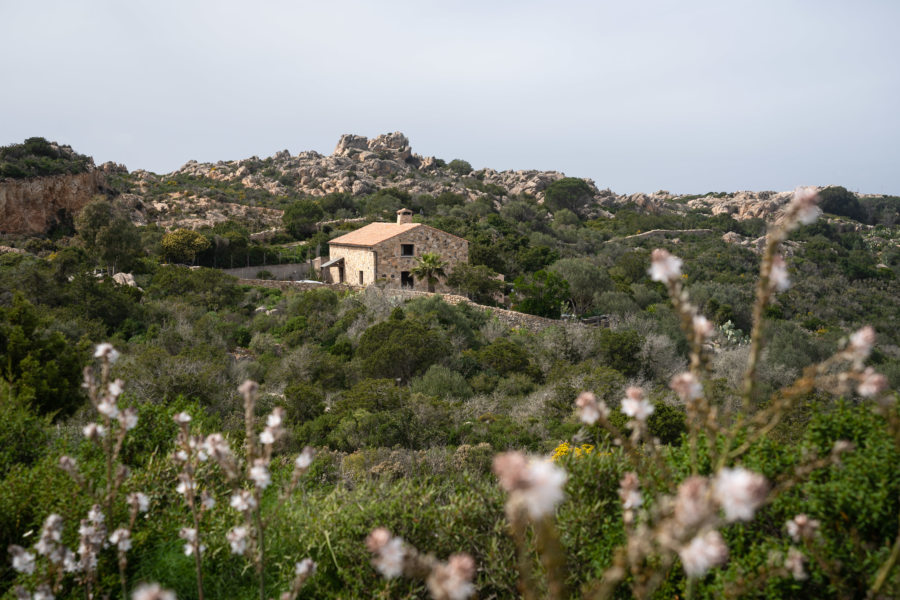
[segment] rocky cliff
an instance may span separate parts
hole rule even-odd
[[[0,233],[31,235],[46,233],[53,225],[63,222],[71,217],[90,201],[92,197],[100,191],[103,179],[101,171],[95,169],[88,172],[71,175],[60,175],[22,179],[10,179],[0,180]]]

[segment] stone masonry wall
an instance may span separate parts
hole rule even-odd
[[[295,280],[306,279],[310,272],[310,266],[308,262],[302,263],[293,263],[255,266],[225,269],[220,269],[226,273],[242,279],[255,279],[258,273],[262,271],[269,271],[272,275],[274,279],[285,280]]]
[[[384,241],[375,246],[377,280],[385,282],[388,287],[400,287],[401,271],[410,271],[416,266],[418,257],[427,252],[437,253],[448,264],[445,270],[448,274],[456,264],[468,262],[468,242],[464,239],[425,225],[422,225]],[[405,257],[401,255],[401,244],[413,244],[413,256]],[[427,281],[416,278],[414,282],[414,289],[427,292]],[[449,290],[442,280],[435,285],[436,292],[445,292]]]
[[[330,245],[329,260],[344,257],[344,267],[345,281],[339,281],[339,270],[337,266],[329,268],[329,282],[336,283],[344,283],[352,285],[366,285],[374,283],[375,265],[375,257],[370,249],[348,246]],[[360,283],[359,272],[363,272],[363,281]]]

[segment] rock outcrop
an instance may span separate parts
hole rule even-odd
[[[557,171],[480,169],[463,175],[453,172],[440,159],[414,154],[407,136],[396,131],[373,138],[352,134],[342,135],[330,156],[307,150],[296,155],[283,151],[264,161],[257,157],[213,164],[190,161],[172,175],[185,174],[225,181],[236,181],[248,187],[262,189],[276,195],[285,195],[291,192],[317,197],[337,192],[360,196],[388,187],[400,188],[414,196],[422,194],[436,195],[446,192],[457,193],[469,202],[488,197],[497,205],[519,195],[531,196],[542,202],[545,188],[566,175]],[[641,211],[653,214],[676,214],[701,209],[714,214],[728,214],[737,219],[761,218],[768,221],[776,219],[790,198],[792,192],[747,192],[710,194],[702,196],[677,195],[666,191],[620,195],[608,189],[599,189],[591,179],[584,179],[592,191],[595,201],[585,212],[587,217],[612,217],[605,209],[632,206]]]
[[[28,235],[38,235],[46,233],[53,225],[63,222],[71,217],[90,201],[92,197],[100,191],[103,182],[102,171],[94,169],[88,172],[71,175],[60,175],[22,179],[12,179],[0,180],[0,233]]]

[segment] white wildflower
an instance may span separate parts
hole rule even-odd
[[[816,221],[822,211],[817,205],[819,199],[816,187],[799,187],[795,191],[788,210],[794,212],[797,222],[808,225]]]
[[[857,389],[860,396],[865,397],[873,397],[878,395],[887,387],[888,383],[885,376],[876,372],[872,367],[867,367],[862,375],[862,380]]]
[[[105,521],[105,517],[101,510],[100,505],[93,505],[88,514],[88,519],[93,523],[98,525],[103,523]]]
[[[232,495],[230,502],[231,507],[241,512],[245,512],[256,507],[256,500],[250,491],[246,490],[242,490]]]
[[[55,600],[55,596],[53,595],[52,590],[48,584],[40,584],[36,589],[32,596],[31,600]]]
[[[108,385],[109,395],[114,399],[121,395],[124,390],[124,381],[120,379],[116,379]]]
[[[265,445],[272,445],[275,441],[275,437],[272,431],[267,427],[260,435],[260,442]]]
[[[191,422],[192,418],[190,414],[186,412],[181,412],[176,414],[173,418],[178,425],[186,424]]]
[[[281,407],[276,407],[271,414],[267,416],[266,423],[268,427],[273,429],[281,427],[283,421],[283,417],[284,411]]]
[[[390,579],[400,576],[403,571],[403,564],[406,554],[405,544],[401,538],[392,536],[386,529],[380,528],[371,532],[366,541],[368,549],[377,556],[373,559],[373,564],[376,568],[385,578]]]
[[[176,492],[187,497],[192,494],[196,487],[194,482],[183,475],[179,475],[179,482],[176,487]]]
[[[785,524],[789,535],[796,543],[803,539],[807,539],[814,536],[820,525],[819,520],[811,519],[805,514],[799,514]]]
[[[269,486],[271,483],[271,477],[268,469],[264,461],[260,459],[257,459],[251,468],[249,474],[250,479],[252,479],[257,487],[262,490]]]
[[[176,596],[173,591],[162,589],[158,584],[155,583],[151,584],[142,584],[135,590],[132,596],[132,600],[176,600]]]
[[[109,537],[109,542],[114,545],[116,545],[119,552],[126,552],[132,548],[131,540],[131,533],[128,529],[120,528],[114,531]]]
[[[714,326],[704,315],[695,315],[692,320],[692,324],[695,335],[701,342],[711,337],[714,332]]]
[[[103,426],[96,423],[90,423],[83,428],[83,433],[86,438],[93,440],[99,439],[105,435],[106,430]]]
[[[508,452],[494,457],[493,469],[500,480],[501,485],[510,495],[510,500],[521,502],[534,520],[554,512],[556,507],[564,497],[563,486],[567,479],[565,471],[558,467],[550,460],[541,458],[527,459],[521,452]]]
[[[808,576],[804,567],[805,557],[797,548],[791,547],[788,551],[787,557],[785,558],[784,565],[786,569],[790,572],[795,580],[800,581],[806,580]]]
[[[639,482],[637,474],[633,472],[627,472],[620,482],[619,495],[623,503],[623,508],[627,510],[632,510],[640,507],[643,503],[643,499],[639,487]]]
[[[295,575],[299,577],[306,577],[310,576],[315,573],[317,565],[311,558],[306,558],[301,561],[295,564]]]
[[[609,415],[609,409],[602,400],[598,401],[595,395],[590,392],[583,392],[576,398],[576,411],[581,421],[588,425],[592,425],[597,422],[600,418],[606,419]]]
[[[622,400],[621,408],[622,412],[628,416],[643,422],[654,412],[654,406],[644,397],[644,393],[641,388],[632,386],[627,389],[626,394],[626,398]]]
[[[149,507],[150,500],[148,496],[141,492],[136,492],[128,496],[129,503],[136,506],[139,512],[144,513],[148,511]]]
[[[783,257],[777,253],[772,259],[769,277],[771,287],[779,292],[784,292],[791,286],[786,264]]]
[[[673,377],[670,383],[670,388],[674,390],[685,403],[701,398],[703,395],[703,388],[701,384],[693,374],[689,372],[685,372]]]
[[[311,447],[307,446],[303,450],[300,455],[298,455],[295,461],[295,465],[296,469],[300,470],[304,470],[308,469],[312,462],[314,458],[314,451]]]
[[[123,428],[130,431],[135,428],[138,422],[138,415],[136,409],[129,407],[122,411],[119,417],[119,421]]]
[[[75,573],[81,571],[81,564],[75,554],[70,550],[66,548],[63,560],[63,568],[66,573]]]
[[[102,343],[97,345],[94,354],[94,358],[102,358],[106,360],[110,363],[115,363],[119,356],[119,352],[109,343]]]
[[[97,411],[113,420],[115,418],[118,416],[119,412],[117,405],[115,403],[114,399],[108,398],[104,398],[97,406]]]
[[[715,499],[721,506],[729,523],[739,520],[744,521],[751,520],[756,510],[765,500],[768,490],[768,485],[764,477],[741,467],[732,469],[728,468],[721,469],[715,478],[713,493]]]
[[[712,530],[694,537],[689,543],[677,550],[686,574],[690,577],[697,577],[706,573],[709,569],[722,563],[727,559],[728,551],[723,538],[718,531]]]
[[[249,531],[247,527],[243,526],[237,526],[228,531],[226,535],[226,538],[231,548],[232,553],[239,555],[243,555],[247,550]]]
[[[466,600],[476,591],[472,582],[475,572],[475,562],[469,554],[456,554],[451,556],[446,564],[440,563],[434,566],[426,581],[432,598],[444,600]]]
[[[651,255],[651,265],[648,272],[652,280],[665,283],[671,281],[678,280],[681,276],[681,269],[683,261],[679,258],[662,249],[654,249]]]
[[[12,556],[12,566],[15,571],[31,575],[35,568],[35,555],[16,545],[9,546],[9,552]]]

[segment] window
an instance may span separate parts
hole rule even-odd
[[[401,256],[409,257],[410,256],[414,256],[414,248],[413,244],[401,244]]]
[[[364,273],[363,271],[359,271],[359,285],[363,285],[364,283]]]

